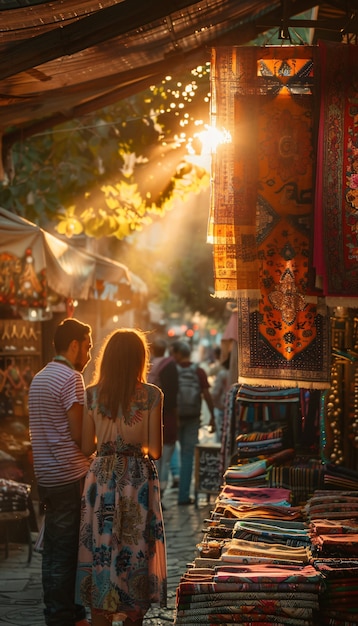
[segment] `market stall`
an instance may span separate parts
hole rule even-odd
[[[78,317],[90,324],[97,344],[117,324],[130,325],[129,315],[138,309],[143,315],[146,309],[147,288],[144,282],[124,265],[116,261],[68,243],[21,217],[0,208],[0,441],[0,478],[23,481],[30,484],[35,492],[36,486],[32,466],[31,447],[29,439],[27,403],[28,389],[34,374],[54,356],[52,341],[55,325],[66,317]]]

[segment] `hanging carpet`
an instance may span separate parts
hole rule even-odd
[[[358,306],[358,129],[357,125],[358,103],[358,46],[322,42],[319,46],[321,77],[321,99],[316,192],[314,265],[329,306]]]
[[[328,388],[330,367],[329,324],[326,305],[313,292],[311,269],[313,223],[315,151],[315,110],[318,90],[316,74],[316,48],[304,46],[286,47],[229,47],[215,49],[213,57],[213,122],[219,129],[226,128],[232,141],[219,147],[213,162],[213,188],[209,240],[213,242],[216,296],[239,298],[238,332],[239,350],[239,382],[251,385],[271,385],[277,380],[282,387]]]

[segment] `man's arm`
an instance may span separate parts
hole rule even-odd
[[[210,432],[215,432],[216,430],[213,401],[209,389],[210,385],[205,371],[203,368],[199,367],[198,366],[197,371],[199,377],[202,396],[206,403],[211,416],[209,422]]]
[[[96,438],[95,426],[92,415],[91,411],[86,408],[85,407],[83,419],[82,432],[81,449],[84,454],[89,457],[95,451],[97,443]]]
[[[82,430],[83,412],[83,405],[76,402],[71,407],[67,412],[69,427],[72,439],[76,442],[79,447],[81,447]]]
[[[203,397],[207,405],[208,409],[210,413],[210,420],[209,422],[210,432],[213,433],[216,431],[216,426],[215,421],[214,410],[213,401],[210,392],[208,388],[204,388],[202,391]]]

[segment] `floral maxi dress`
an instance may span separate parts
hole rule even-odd
[[[133,620],[145,615],[152,603],[159,603],[162,608],[166,606],[167,579],[166,566],[166,550],[158,475],[154,461],[143,454],[139,446],[127,445],[118,434],[116,441],[104,443],[94,459],[88,472],[83,492],[76,593],[78,601],[98,612],[118,620],[125,614]]]

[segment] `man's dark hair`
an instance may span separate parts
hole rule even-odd
[[[187,341],[183,340],[177,340],[179,341],[175,341],[172,345],[172,352],[178,354],[179,354],[184,357],[190,357],[191,353],[191,349],[189,344]]]
[[[167,347],[167,343],[164,339],[160,338],[156,338],[153,342],[151,346],[153,355],[156,357],[159,357],[164,356]]]
[[[58,326],[55,332],[54,339],[54,346],[57,355],[67,351],[70,344],[74,339],[80,342],[84,341],[85,337],[93,331],[90,326],[81,322],[74,318],[65,318]]]

